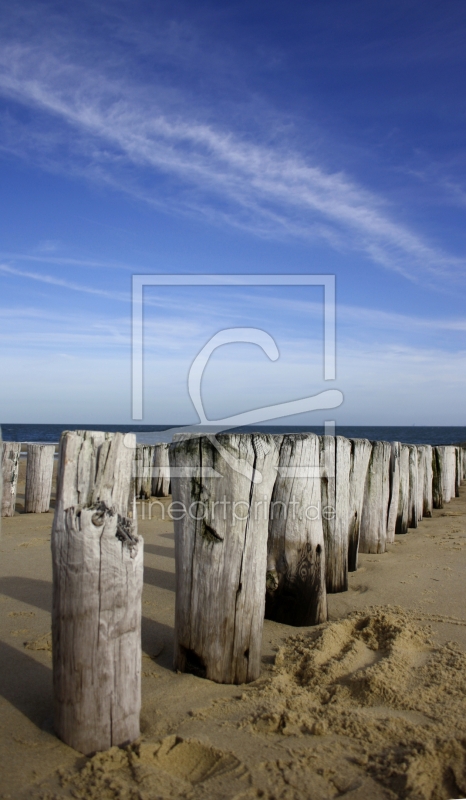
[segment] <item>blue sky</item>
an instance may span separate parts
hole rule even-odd
[[[3,9],[0,37],[0,156],[2,172],[0,230],[0,421],[7,422],[131,423],[131,275],[144,273],[335,274],[337,289],[337,380],[323,381],[323,294],[321,288],[150,288],[145,292],[144,423],[192,423],[197,419],[187,391],[188,366],[213,334],[228,327],[259,327],[275,338],[281,357],[272,363],[254,344],[227,345],[214,352],[203,379],[204,408],[211,419],[309,396],[330,388],[342,390],[345,400],[338,409],[293,418],[290,422],[320,424],[330,416],[342,424],[466,425],[466,246],[465,63],[466,9],[464,2],[311,0],[307,2],[79,2],[18,2]]]

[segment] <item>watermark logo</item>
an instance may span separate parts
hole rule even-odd
[[[343,398],[341,391],[332,388],[302,399],[266,406],[217,420],[210,420],[205,413],[201,392],[202,377],[211,355],[217,348],[226,344],[243,342],[259,346],[271,361],[275,361],[280,357],[276,342],[269,333],[259,328],[243,328],[227,328],[216,333],[212,336],[193,360],[188,377],[188,392],[200,420],[197,424],[180,429],[173,429],[164,434],[195,433],[207,435],[230,468],[246,476],[255,483],[260,483],[262,479],[261,473],[246,461],[235,457],[223,447],[216,434],[235,427],[255,425],[310,411],[333,409],[341,405]],[[143,419],[143,303],[144,287],[153,286],[324,286],[323,314],[324,320],[324,380],[336,380],[335,316],[335,276],[331,275],[133,275],[132,298],[132,397],[133,417],[134,421]],[[305,477],[304,472],[316,467],[287,468],[292,471],[298,469],[300,475],[295,477]],[[209,470],[209,477],[215,477],[214,470]]]

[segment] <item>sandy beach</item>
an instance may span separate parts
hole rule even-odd
[[[2,521],[0,596],[1,653],[0,706],[1,798],[81,798],[139,800],[205,798],[286,800],[335,798],[437,800],[466,797],[466,622],[465,599],[466,551],[466,484],[458,497],[406,535],[399,536],[384,555],[361,555],[359,571],[351,574],[349,592],[329,596],[329,623],[313,628],[292,628],[265,620],[263,635],[262,678],[246,686],[221,685],[172,670],[174,606],[174,546],[172,521],[156,518],[139,520],[139,531],[145,539],[145,568],[142,637],[143,658],[141,739],[135,745],[84,758],[58,740],[53,732],[50,616],[52,591],[50,536],[53,511],[43,515],[23,514],[25,464],[22,460],[16,516]],[[160,517],[160,507],[151,509],[154,517]]]

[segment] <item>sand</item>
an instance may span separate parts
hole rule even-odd
[[[247,686],[224,686],[173,671],[174,571],[173,527],[169,519],[140,520],[140,530],[145,540],[145,582],[143,600],[142,737],[135,745],[84,758],[59,741],[53,734],[51,711],[52,700],[50,622],[51,588],[50,537],[52,514],[26,515],[22,513],[24,482],[20,482],[17,516],[2,520],[0,595],[0,712],[1,798],[132,800],[220,798],[282,800],[338,798],[435,800],[466,797],[466,619],[464,577],[466,573],[466,485],[458,498],[390,546],[386,555],[360,555],[360,569],[350,577],[350,591],[329,597],[329,622],[315,628],[297,629],[265,621],[263,639],[263,671],[260,680]],[[160,517],[160,506],[151,509]]]

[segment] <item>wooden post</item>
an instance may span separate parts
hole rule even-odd
[[[324,538],[323,534],[319,472],[319,437],[311,433],[284,436],[280,448],[278,473],[273,490],[269,522],[265,617],[288,625],[303,626],[319,624],[327,620],[327,609]]]
[[[134,466],[135,492],[136,499],[150,499],[152,492],[153,477],[152,474],[156,447],[153,445],[139,444],[136,446]]]
[[[460,497],[460,488],[462,476],[461,451],[461,447],[455,447],[455,497]]]
[[[176,581],[175,634],[175,668],[183,672],[190,672],[221,683],[245,683],[257,679],[260,673],[262,632],[265,602],[269,509],[279,455],[274,438],[268,435],[225,434],[196,437],[174,442],[170,447],[170,466],[174,514]],[[261,482],[253,482],[254,477],[261,477]]]
[[[141,658],[141,597],[143,578],[143,539],[137,535],[136,521],[127,517],[135,443],[134,435],[81,432],[64,432],[60,445],[56,508],[52,530],[53,596],[52,623],[54,707],[54,723],[57,734],[65,743],[86,755],[130,742],[139,736]]]
[[[352,572],[357,570],[360,531],[365,485],[368,467],[373,445],[366,439],[351,439],[351,464],[349,477],[348,528],[348,571]]]
[[[408,514],[408,528],[418,528],[418,474],[417,449],[415,445],[408,445],[409,451],[409,491]]]
[[[424,459],[424,476],[423,499],[423,517],[432,518],[433,500],[433,471],[432,466],[433,460],[432,446],[428,445],[423,445],[422,448]]]
[[[3,442],[2,453],[2,480],[3,490],[2,494],[1,517],[14,517],[16,500],[17,484],[19,469],[19,463],[21,451],[21,443],[11,442]]]
[[[442,481],[443,503],[449,503],[452,497],[455,497],[456,487],[456,457],[455,448],[452,446],[438,446],[438,452],[442,462]]]
[[[320,451],[319,461],[320,465],[320,479],[323,531],[325,547],[326,581],[327,592],[334,592],[333,569],[336,553],[335,528],[336,492],[336,447],[335,436],[324,435],[319,437]]]
[[[391,446],[389,442],[376,441],[372,443],[372,449],[366,479],[361,524],[359,548],[360,553],[384,553],[386,549],[387,521],[389,497],[389,481]]]
[[[395,533],[398,535],[408,533],[409,502],[409,446],[402,443],[400,450],[400,467],[399,465],[400,478],[399,499]]]
[[[25,493],[25,513],[44,513],[49,511],[52,485],[55,449],[55,445],[31,444],[27,444],[27,459]]]
[[[416,501],[417,513],[417,517],[418,521],[421,521],[423,517],[423,508],[424,504],[423,500],[424,496],[425,465],[425,454],[422,446],[416,446],[417,458],[417,497]]]
[[[443,508],[444,502],[444,498],[443,494],[444,488],[444,455],[443,448],[435,445],[432,450],[432,461],[433,479],[432,483],[433,501],[433,508],[439,509]]]
[[[400,462],[401,446],[400,442],[391,442],[391,449],[389,471],[389,502],[387,520],[387,544],[395,542],[396,523],[398,515],[398,511],[400,490]]]
[[[170,493],[170,481],[169,458],[169,445],[166,443],[162,443],[155,446],[154,459],[153,464],[154,468],[152,484],[152,495],[158,497],[167,497]]]

